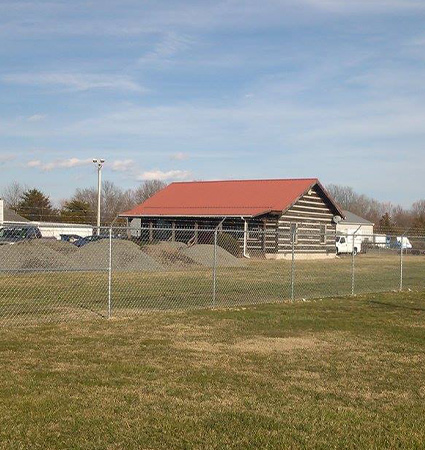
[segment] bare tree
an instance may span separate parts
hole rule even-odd
[[[125,191],[110,181],[105,181],[102,183],[101,202],[101,216],[103,224],[109,224],[121,213],[129,209],[134,206],[134,195],[131,190]],[[97,188],[93,187],[91,188],[77,189],[71,201],[78,201],[87,203],[92,211],[97,211]]]
[[[167,185],[166,183],[160,180],[145,180],[134,192],[134,200],[135,204],[139,204],[144,202],[146,200],[151,197],[156,193],[166,187]]]
[[[377,224],[387,212],[392,218],[395,207],[390,203],[386,203],[380,202],[363,194],[358,194],[350,186],[331,185],[327,186],[327,190],[336,201],[337,203],[341,205],[343,209],[348,210],[369,220]]]
[[[412,206],[413,226],[420,229],[425,230],[425,199],[415,202]]]
[[[341,205],[343,208],[351,211],[357,204],[358,196],[351,187],[339,185],[331,184],[326,187],[329,193],[339,205]]]
[[[101,216],[103,224],[110,224],[119,214],[128,210],[144,201],[166,186],[166,183],[159,180],[150,180],[142,183],[139,187],[134,190],[123,190],[112,182],[106,181],[102,182],[101,203]],[[75,201],[87,203],[92,211],[97,211],[97,189],[93,187],[91,188],[77,189],[74,195],[69,201]]]
[[[20,202],[25,191],[29,190],[27,187],[17,182],[18,181],[14,181],[6,186],[2,191],[0,196],[4,199],[7,206],[14,210],[17,209]]]
[[[397,205],[392,210],[392,216],[395,223],[399,228],[407,230],[408,228],[412,226],[413,222],[413,210],[407,210],[402,207],[403,206]]]

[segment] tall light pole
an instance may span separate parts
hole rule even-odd
[[[93,159],[93,163],[97,165],[98,177],[98,189],[97,210],[97,232],[98,236],[100,234],[101,216],[101,172],[103,165],[105,161],[104,159]]]

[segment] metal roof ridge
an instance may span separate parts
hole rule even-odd
[[[308,177],[304,178],[280,178],[258,179],[239,179],[231,180],[233,179],[227,180],[207,180],[185,181],[175,181],[169,184],[183,184],[206,183],[212,183],[245,182],[257,182],[280,181],[318,181],[318,177]]]

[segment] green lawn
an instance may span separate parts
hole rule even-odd
[[[395,293],[232,308],[226,309],[158,312],[125,318],[107,320],[74,321],[67,324],[47,324],[34,327],[0,328],[0,448],[9,449],[190,449],[375,448],[423,448],[425,439],[425,294],[412,293]]]
[[[116,317],[123,317],[142,311],[157,309],[186,309],[280,302],[290,299],[291,291],[291,261],[249,260],[245,267],[217,269],[216,297],[214,304],[212,295],[213,285],[211,268],[184,269],[158,272],[113,272],[111,296],[112,314]],[[60,321],[76,318],[105,318],[108,313],[108,272],[52,272],[48,273],[0,274],[0,324]],[[351,257],[347,256],[337,259],[322,261],[295,261],[295,298],[300,299],[320,298],[351,295]],[[400,289],[400,259],[398,255],[372,253],[355,257],[355,293],[388,292]],[[425,256],[409,256],[404,257],[404,289],[419,290],[425,288]]]

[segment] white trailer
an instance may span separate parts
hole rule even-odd
[[[81,237],[87,237],[93,235],[93,226],[84,224],[74,224],[60,223],[38,222],[31,222],[31,224],[38,227],[40,231],[43,238],[54,238],[61,241],[61,235],[75,235]]]
[[[374,234],[373,237],[373,244],[375,247],[382,248],[386,248],[388,245],[388,240],[386,235],[384,234]]]

